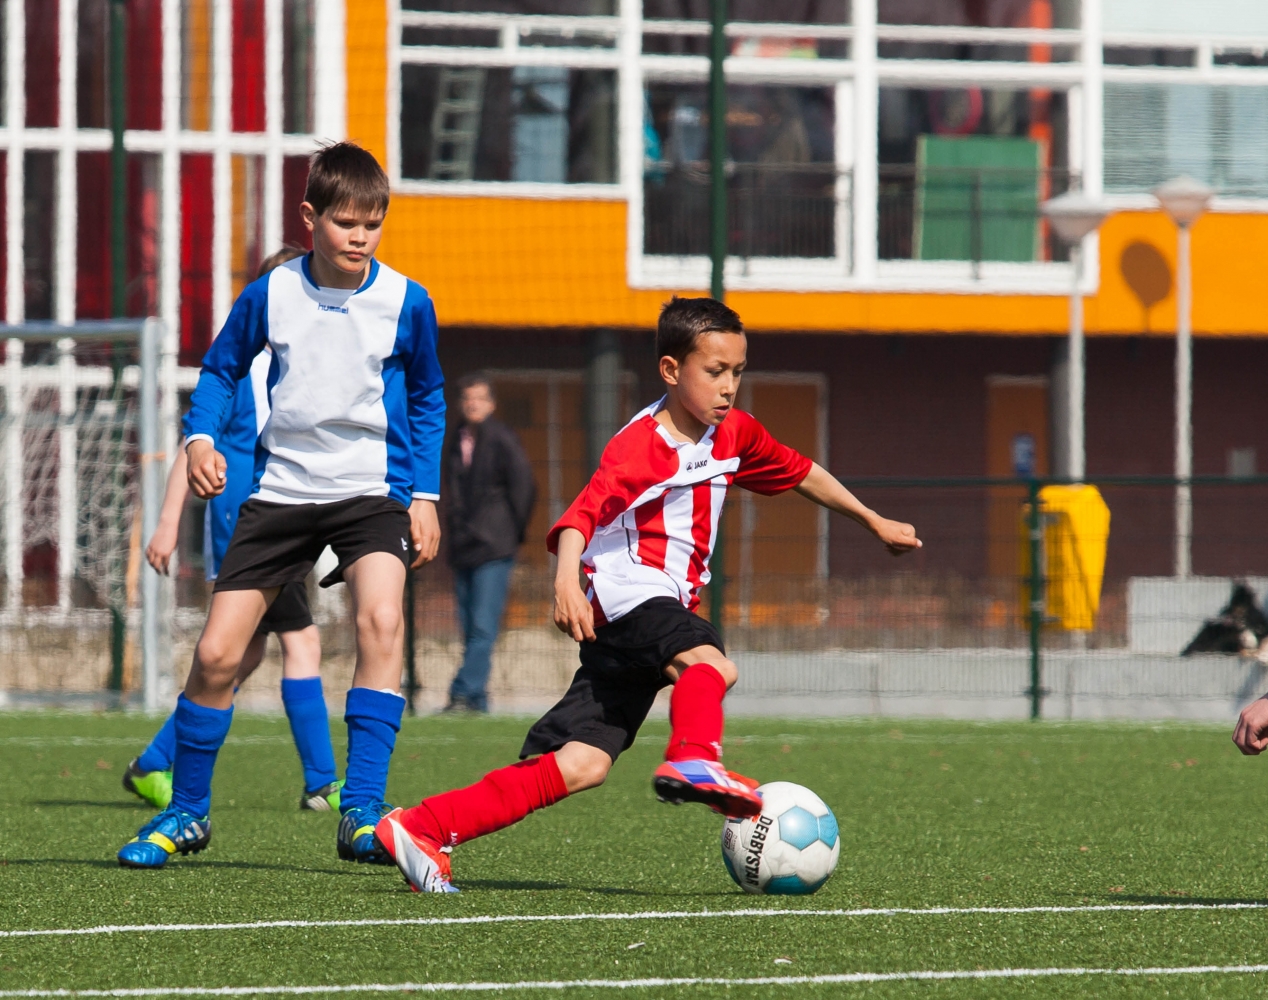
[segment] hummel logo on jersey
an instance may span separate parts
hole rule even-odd
[[[708,462],[707,458],[693,462],[686,463],[686,471],[692,471],[706,466]]]
[[[318,303],[318,307],[320,311],[333,312],[339,313],[347,315],[349,311],[347,306],[341,306],[322,303]]]

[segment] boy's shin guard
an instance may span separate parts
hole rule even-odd
[[[340,810],[345,813],[354,808],[364,807],[383,802],[390,762],[406,701],[401,695],[367,688],[356,687],[349,690],[346,700],[345,719],[348,730],[348,753],[344,787],[341,793]]]
[[[490,772],[475,784],[430,797],[415,807],[404,811],[401,821],[406,830],[442,846],[453,846],[514,824],[532,812],[566,798],[568,792],[553,752]]]
[[[330,733],[329,720],[320,677],[298,679],[283,678],[281,686],[282,700],[303,769],[305,792],[313,792],[336,780],[336,769]]]
[[[190,700],[182,693],[178,699],[175,714],[175,752],[173,766],[173,789],[171,806],[200,818],[209,814],[212,776],[218,752],[226,737],[232,720],[233,708],[219,709],[204,707]]]
[[[707,663],[697,663],[690,666],[683,672],[674,686],[670,701],[671,736],[665,755],[667,761],[699,759],[715,761],[721,758],[724,721],[722,705],[727,689],[726,682],[716,668]]]

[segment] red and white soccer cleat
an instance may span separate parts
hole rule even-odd
[[[403,827],[399,820],[404,810],[398,808],[385,815],[374,829],[375,841],[395,862],[414,892],[457,893],[459,889],[452,885],[449,853],[428,839],[413,835]]]
[[[755,790],[758,786],[757,781],[727,770],[718,762],[700,759],[662,763],[654,773],[653,786],[659,800],[676,804],[687,802],[700,802],[729,818],[741,818],[756,815],[762,810],[762,800]]]

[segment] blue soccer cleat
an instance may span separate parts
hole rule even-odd
[[[382,818],[395,808],[387,803],[379,803],[369,806],[351,808],[342,815],[337,834],[337,852],[341,860],[373,864],[392,865],[396,862],[375,840],[375,829]]]
[[[173,807],[169,807],[158,814],[140,829],[136,837],[122,848],[117,855],[120,866],[128,868],[149,869],[160,869],[174,853],[184,855],[200,852],[208,846],[211,836],[211,825],[208,817],[199,818]]]

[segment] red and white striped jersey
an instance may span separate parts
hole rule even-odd
[[[587,596],[595,610],[596,624],[614,621],[651,598],[669,596],[693,611],[698,605],[700,588],[710,582],[709,563],[715,544],[718,518],[731,483],[761,494],[773,495],[798,486],[810,471],[811,460],[775,440],[750,413],[734,409],[720,426],[708,429],[698,443],[675,441],[653,416],[663,405],[663,399],[637,414],[609,443],[590,482],[548,534],[547,549],[556,553],[560,532],[570,527],[580,531],[588,542],[581,561],[590,584]]]

